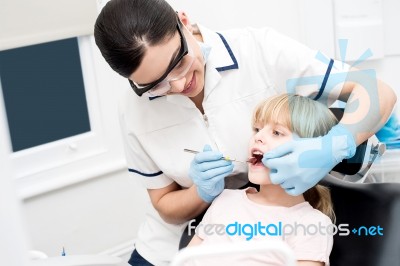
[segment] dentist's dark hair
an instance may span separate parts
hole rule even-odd
[[[104,7],[99,14],[95,23],[94,32],[95,41],[103,56],[112,69],[124,77],[127,78],[136,70],[142,61],[147,48],[161,43],[174,36],[177,30],[177,17],[176,13],[166,1],[162,0],[110,0]]]

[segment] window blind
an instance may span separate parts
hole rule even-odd
[[[46,42],[69,38],[93,33],[94,23],[98,13],[96,0],[0,0],[0,50],[4,50]]]

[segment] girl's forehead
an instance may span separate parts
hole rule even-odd
[[[264,127],[279,127],[284,128],[290,130],[289,125],[286,124],[279,121],[275,121],[269,120],[271,121],[262,120],[264,121],[256,121],[254,122],[254,126],[259,128]]]
[[[258,115],[258,117],[255,117],[254,124],[256,124],[260,126],[270,125],[271,126],[281,126],[289,128],[290,126],[290,120],[289,115],[285,114],[280,114],[282,115],[277,114],[279,115],[270,115],[268,116]]]

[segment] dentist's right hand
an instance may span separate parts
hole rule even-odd
[[[224,189],[224,178],[232,172],[234,167],[231,161],[223,160],[223,154],[218,151],[212,151],[212,149],[209,145],[205,145],[202,152],[196,154],[191,164],[189,172],[189,176],[197,187],[197,191],[202,200],[208,203],[212,202]]]

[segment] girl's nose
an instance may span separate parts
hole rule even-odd
[[[266,127],[264,127],[260,129],[259,130],[255,135],[254,137],[255,143],[261,144],[265,149],[269,149],[272,144],[273,146],[273,142],[269,135],[269,131],[270,129]]]
[[[261,130],[255,134],[255,138],[254,139],[256,143],[264,143],[263,137],[261,133],[263,131]]]

